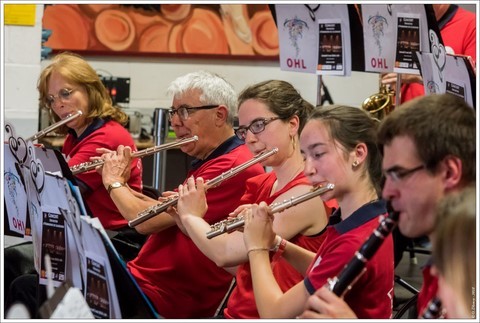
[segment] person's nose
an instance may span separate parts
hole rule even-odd
[[[252,131],[247,130],[245,134],[245,142],[248,143],[254,143],[258,142],[258,139],[256,135],[251,132]]]
[[[59,109],[64,107],[65,105],[63,101],[59,98],[55,97],[53,100],[53,101],[50,105],[51,108],[55,110],[55,109]]]
[[[170,123],[172,127],[179,127],[183,125],[183,121],[182,120],[178,114],[177,112],[170,117]]]
[[[385,179],[384,184],[382,190],[382,196],[385,200],[389,200],[396,195],[396,190],[397,192],[396,186],[392,179],[391,179],[387,176]]]
[[[304,171],[304,175],[308,177],[309,178],[316,174],[316,170],[313,164],[308,157],[307,159],[306,157],[305,162]]]

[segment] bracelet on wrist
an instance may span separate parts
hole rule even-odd
[[[269,248],[259,247],[257,248],[252,248],[247,251],[247,258],[251,252],[264,251],[269,251]]]

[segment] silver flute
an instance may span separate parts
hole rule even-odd
[[[278,148],[274,148],[268,151],[265,151],[255,156],[248,161],[233,168],[206,182],[204,187],[206,191],[221,184],[224,180],[228,179],[236,175],[251,166],[259,162],[263,161],[274,154],[278,153]],[[178,202],[179,196],[176,194],[166,198],[164,201],[156,205],[150,207],[143,211],[137,214],[137,218],[129,221],[128,224],[132,228],[167,210],[171,206],[175,206]]]
[[[198,140],[198,136],[194,135],[196,136],[181,139],[177,141],[156,146],[152,147],[132,153],[131,156],[133,158],[140,158],[169,149],[175,148]],[[76,175],[87,171],[94,170],[95,168],[104,164],[104,159],[100,159],[94,161],[86,162],[70,167],[70,169],[73,175]]]
[[[26,141],[34,141],[39,139],[43,137],[48,133],[69,122],[73,120],[83,114],[82,111],[79,110],[69,115],[63,119],[57,122],[38,132],[32,136],[27,138]]]
[[[271,213],[277,213],[294,206],[333,189],[334,188],[334,184],[329,183],[324,186],[320,186],[314,187],[311,191],[301,195],[289,199],[279,203],[275,203],[269,206]],[[231,219],[226,219],[216,223],[211,226],[211,230],[206,233],[206,238],[211,239],[224,233],[231,232],[240,227],[244,226],[245,221],[242,215],[236,217]]]

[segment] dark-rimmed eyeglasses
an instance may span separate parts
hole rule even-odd
[[[389,169],[385,170],[385,176],[388,176],[392,181],[397,182],[414,173],[425,168],[425,166],[423,165],[419,165],[419,166],[409,169],[407,169],[396,166]]]
[[[57,99],[61,100],[63,102],[67,102],[71,99],[71,95],[75,90],[76,89],[72,89],[64,88],[60,90],[59,91],[57,95],[48,95],[46,98],[46,106],[49,108],[51,108]]]
[[[205,106],[193,107],[182,106],[176,109],[171,108],[173,109],[168,110],[169,118],[170,122],[176,113],[180,118],[181,120],[186,121],[189,117],[192,111],[201,110],[206,110],[216,108],[220,106],[218,105],[203,105]]]
[[[241,140],[245,140],[247,132],[249,129],[253,134],[257,134],[260,133],[265,130],[266,125],[275,120],[280,119],[282,119],[279,117],[273,117],[269,118],[259,118],[254,120],[247,126],[239,126],[235,132],[236,136]]]

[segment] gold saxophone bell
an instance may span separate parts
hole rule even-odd
[[[395,92],[387,87],[384,83],[380,87],[379,93],[374,94],[364,100],[362,104],[362,109],[370,113],[371,117],[381,120],[388,114],[393,111],[394,107],[394,98]]]

